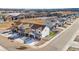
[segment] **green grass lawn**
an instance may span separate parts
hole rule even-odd
[[[56,32],[50,32],[49,36],[52,37],[54,37],[56,34]]]

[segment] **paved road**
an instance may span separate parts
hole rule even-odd
[[[76,23],[73,23],[71,27],[70,27],[60,35],[54,39],[54,40],[44,47],[39,49],[35,49],[41,51],[61,51],[68,42],[69,41],[71,40],[74,35],[79,29],[79,19],[78,19],[74,22]],[[33,50],[34,50],[34,49],[33,48]]]

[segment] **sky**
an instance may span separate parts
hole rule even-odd
[[[31,9],[29,8],[36,9],[36,8],[40,9],[43,8],[41,9],[45,8],[47,9],[54,8],[78,8],[79,6],[79,0],[0,0],[0,8],[24,8]]]

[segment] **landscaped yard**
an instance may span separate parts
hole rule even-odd
[[[50,32],[49,36],[52,37],[54,37],[56,34],[56,32]]]
[[[34,46],[39,46],[50,40],[52,38],[58,33],[54,32],[50,32],[49,36],[48,36],[44,38],[40,41],[39,42],[39,43]]]

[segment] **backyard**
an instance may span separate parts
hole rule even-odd
[[[10,27],[12,23],[13,22],[5,22],[0,24],[0,29],[6,29]]]

